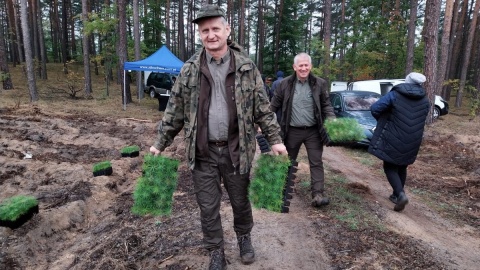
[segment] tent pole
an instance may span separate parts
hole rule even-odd
[[[124,69],[124,75],[123,79],[124,83],[123,94],[123,109],[125,112],[126,108],[126,72]]]

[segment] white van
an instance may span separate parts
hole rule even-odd
[[[405,82],[404,81],[404,79],[381,79],[377,80],[372,80],[358,81],[352,82],[348,84],[347,90],[366,91],[376,92],[377,93],[383,96],[387,93],[392,89],[394,85]]]
[[[347,84],[346,90],[367,91],[375,92],[382,95],[382,96],[389,92],[395,85],[402,83],[406,80],[404,79],[379,79],[375,80],[368,80],[351,82]],[[435,105],[433,113],[433,118],[436,119],[440,116],[448,114],[449,105],[441,96],[435,95]],[[338,91],[345,90],[343,86],[345,82],[333,81],[331,87],[331,91]],[[341,87],[337,87],[341,85]]]

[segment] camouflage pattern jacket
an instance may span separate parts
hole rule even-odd
[[[239,169],[241,174],[248,173],[255,153],[256,145],[255,135],[256,131],[254,124],[258,124],[270,145],[281,143],[280,130],[275,114],[270,111],[268,94],[265,92],[261,75],[255,65],[235,42],[229,42],[229,48],[234,52],[236,73],[235,78],[235,99],[239,130],[239,138],[240,160]],[[172,143],[174,138],[183,128],[185,135],[186,153],[190,169],[193,169],[195,164],[197,128],[197,112],[200,89],[199,83],[200,73],[200,60],[205,52],[204,47],[184,63],[173,89],[162,120],[158,126],[158,136],[153,146],[162,151]]]

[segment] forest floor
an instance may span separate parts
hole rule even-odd
[[[202,233],[190,173],[185,162],[182,132],[166,154],[180,160],[178,188],[175,193],[172,214],[167,217],[136,216],[129,211],[133,204],[132,192],[142,172],[143,157],[153,142],[157,123],[161,115],[156,108],[157,104],[148,98],[127,105],[126,111],[122,109],[121,97],[86,99],[71,99],[65,94],[42,90],[40,103],[30,104],[25,86],[11,90],[0,90],[0,200],[19,194],[33,195],[39,200],[40,212],[18,229],[0,228],[0,269],[60,270],[65,269],[206,269],[209,261],[208,254],[202,247]],[[303,150],[300,159],[289,213],[276,213],[261,209],[254,209],[253,243],[256,250],[256,262],[248,267],[241,264],[233,228],[231,208],[227,195],[223,197],[221,210],[229,269],[476,269],[480,263],[480,121],[452,108],[451,112],[426,128],[424,139],[417,161],[409,167],[406,189],[410,202],[402,213],[394,212],[392,203],[388,200],[391,190],[382,169],[382,163],[363,149],[328,147],[323,151],[327,178],[326,190],[332,201],[326,208],[317,209],[310,207],[308,172],[308,163]],[[92,164],[111,159],[113,175],[93,177]],[[120,149],[128,145],[138,145],[142,149],[139,158],[121,158]]]

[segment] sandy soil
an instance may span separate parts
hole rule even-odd
[[[183,139],[178,137],[168,154],[181,160],[179,185],[174,196],[175,203],[171,217],[138,217],[129,212],[133,203],[132,194],[136,179],[141,175],[142,157],[148,150],[154,136],[156,123],[121,117],[101,117],[92,113],[79,113],[66,109],[60,113],[39,106],[22,106],[18,108],[0,107],[0,199],[19,194],[32,194],[40,201],[40,212],[17,230],[0,227],[0,269],[206,269],[208,265],[208,253],[203,249],[198,210],[194,197],[190,174],[185,165]],[[365,151],[338,147],[325,148],[324,159],[328,175],[335,174],[343,175],[348,181],[348,188],[363,198],[361,207],[377,218],[384,227],[376,228],[351,229],[329,211],[335,207],[335,199],[326,209],[315,209],[309,206],[308,192],[303,192],[299,182],[288,214],[274,213],[260,209],[254,209],[255,226],[252,233],[258,261],[248,267],[241,264],[232,225],[232,216],[228,197],[224,195],[221,208],[226,242],[226,253],[230,269],[476,269],[480,261],[480,161],[480,125],[478,120],[468,121],[466,116],[449,114],[427,129],[421,152],[416,163],[409,168],[407,187],[410,203],[402,213],[394,212],[388,197],[391,191],[381,169],[381,162],[370,157]],[[103,160],[112,160],[114,175],[94,177],[91,170],[93,164]],[[119,150],[125,145],[140,145],[142,152],[139,158],[121,158]],[[298,180],[308,174],[308,166],[303,162],[299,162]],[[30,153],[33,158],[24,158]]]

